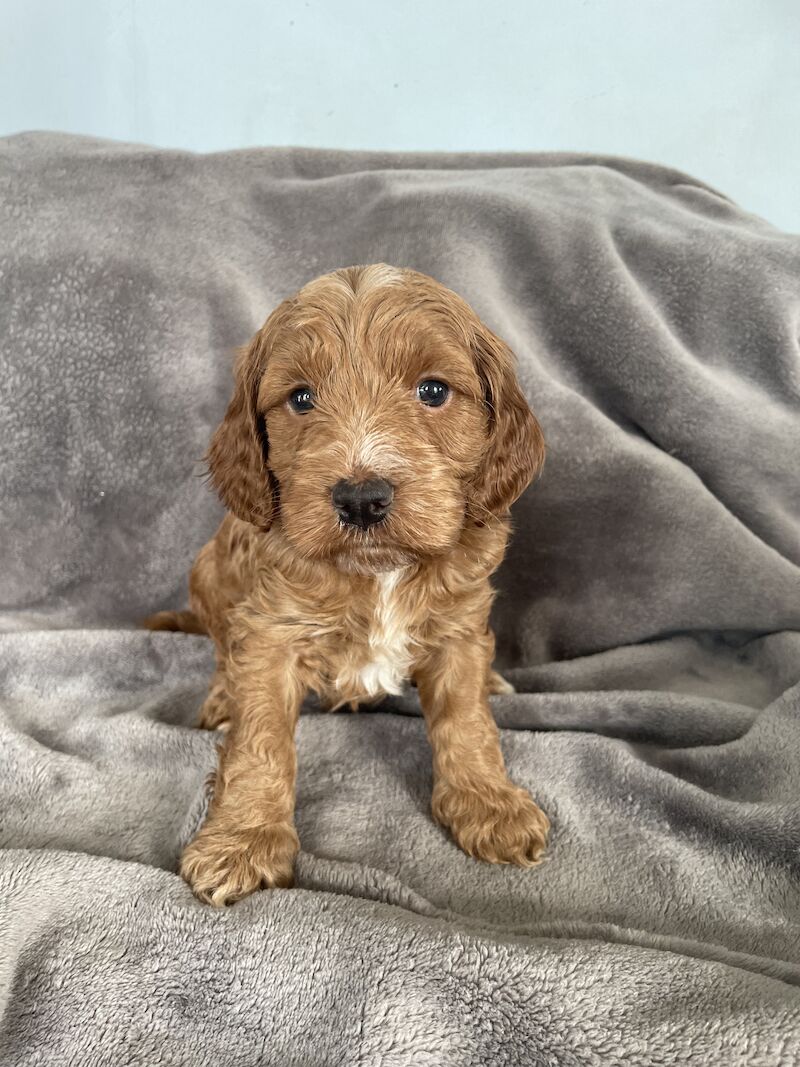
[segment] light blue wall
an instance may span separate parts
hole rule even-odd
[[[781,227],[800,231],[800,0],[391,0],[217,0],[0,0],[0,132],[48,128],[203,150],[258,144],[297,144],[359,148],[583,150],[630,155],[671,164],[705,180]]]

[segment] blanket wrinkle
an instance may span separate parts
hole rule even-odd
[[[591,923],[572,918],[551,922],[533,922],[516,926],[494,926],[489,920],[463,914],[446,907],[440,908],[416,893],[410,893],[400,880],[359,864],[346,864],[311,856],[300,851],[299,862],[303,888],[329,891],[336,886],[341,893],[354,894],[353,881],[359,879],[358,896],[413,911],[419,915],[467,925],[473,934],[490,934],[497,938],[530,939],[540,938],[607,942],[692,956],[698,959],[711,960],[766,976],[791,985],[800,985],[800,968],[790,960],[760,957],[741,952],[732,952],[721,945],[678,938],[665,938],[646,930],[638,930],[609,923]]]
[[[0,138],[0,1046],[2,1066],[383,1064],[387,1067],[477,1067],[481,1065],[795,1067],[800,1061],[800,600],[800,345],[797,328],[800,238],[782,234],[699,181],[653,163],[576,153],[398,153],[276,148],[197,154],[46,132]],[[462,294],[519,355],[521,383],[543,426],[549,453],[543,476],[514,506],[514,539],[497,579],[498,662],[517,690],[491,699],[510,773],[550,814],[554,832],[545,863],[533,870],[483,865],[464,855],[430,817],[431,756],[413,688],[359,713],[323,714],[310,698],[298,723],[297,888],[258,893],[221,913],[198,903],[176,873],[179,854],[204,816],[219,736],[192,728],[215,663],[207,637],[137,629],[150,612],[186,607],[189,565],[224,513],[204,478],[203,453],[230,396],[232,358],[277,303],[313,276],[342,265],[378,261],[424,270]]]

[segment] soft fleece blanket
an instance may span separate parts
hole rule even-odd
[[[572,155],[399,155],[271,148],[204,156],[56,135],[19,135],[0,142],[0,1062],[4,1065],[558,1065],[609,1064],[792,1065],[800,1055],[800,239],[782,234],[692,178],[646,163]],[[302,843],[295,890],[260,893],[222,912],[200,905],[175,873],[177,854],[200,821],[217,738],[192,728],[213,662],[207,638],[136,630],[142,615],[185,604],[189,564],[222,515],[203,480],[202,452],[231,390],[231,355],[284,295],[332,267],[381,260],[426,271],[464,295],[519,355],[522,381],[550,445],[544,476],[515,507],[516,539],[500,574],[496,620],[501,661],[519,693],[493,699],[511,772],[552,816],[549,859],[534,871],[481,865],[465,857],[429,817],[430,757],[413,692],[360,715],[307,713],[299,725],[298,827]]]

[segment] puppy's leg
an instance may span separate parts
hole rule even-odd
[[[514,693],[516,691],[513,685],[495,670],[490,670],[488,676],[488,690],[491,695],[505,695]]]
[[[254,629],[238,646],[228,665],[228,682],[232,713],[231,726],[220,749],[220,759],[208,819],[183,854],[179,871],[200,899],[218,906],[231,903],[260,888],[292,885],[294,859],[299,847],[293,819],[295,795],[296,763],[294,733],[303,692],[287,667],[287,657],[271,647]]]
[[[199,713],[198,720],[198,726],[203,729],[212,730],[229,726],[232,712],[227,690],[227,674],[223,666],[218,666],[210,684],[208,693]]]
[[[450,830],[459,847],[474,857],[489,862],[529,866],[538,862],[545,847],[550,822],[525,790],[513,784],[508,778],[501,752],[497,728],[488,705],[487,694],[492,641],[453,640],[417,669],[418,688],[433,752],[434,776],[432,807],[434,818]]]

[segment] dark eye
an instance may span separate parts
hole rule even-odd
[[[450,390],[446,384],[438,380],[431,379],[422,381],[417,388],[417,394],[422,403],[430,407],[438,407],[443,405],[449,396]]]
[[[303,386],[294,390],[290,395],[288,399],[289,405],[294,412],[299,413],[306,413],[310,411],[314,408],[314,396],[313,392],[309,386]]]

